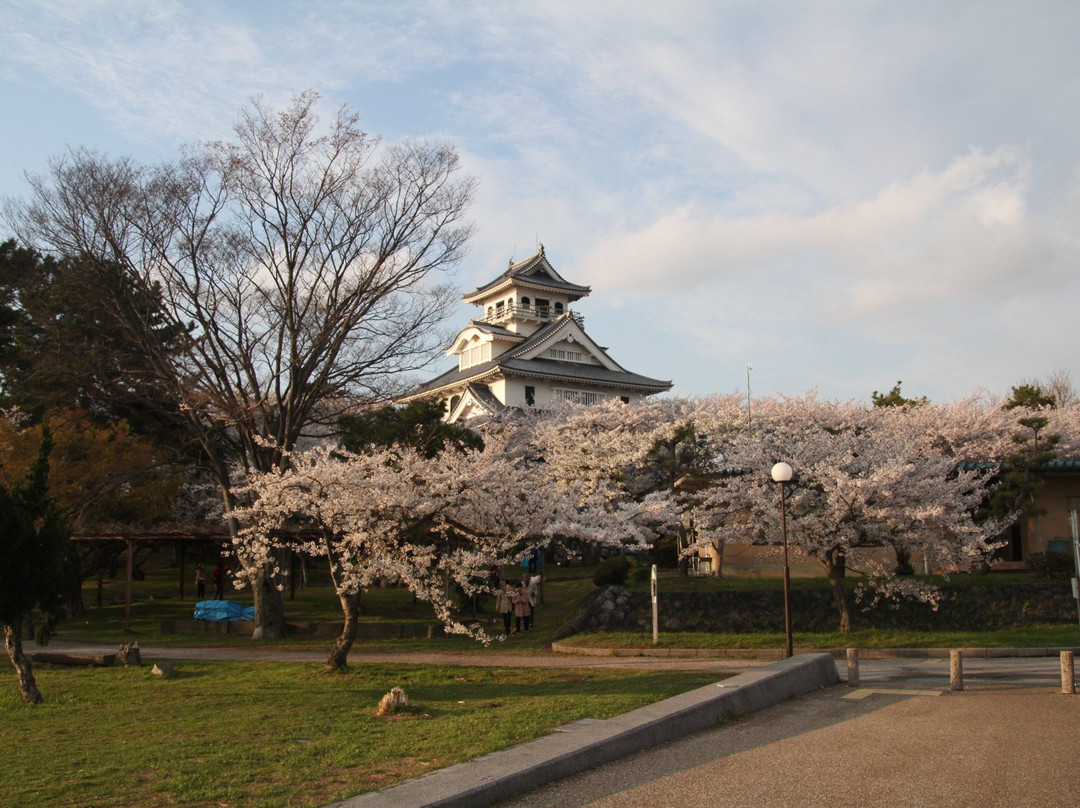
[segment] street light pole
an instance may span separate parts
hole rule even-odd
[[[753,368],[752,364],[748,363],[746,368],[747,372],[747,411],[748,429],[752,428],[751,417],[751,394],[750,375]]]
[[[786,485],[791,479],[793,475],[793,468],[785,462],[779,462],[772,467],[771,473],[772,479],[780,484],[781,494],[783,557],[783,584],[785,623],[785,655],[787,659],[793,656],[793,641],[790,602],[790,579],[786,517]]]

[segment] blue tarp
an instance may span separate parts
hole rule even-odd
[[[244,607],[238,602],[226,600],[204,600],[196,603],[194,615],[195,620],[220,621],[249,621],[254,620],[254,607]]]

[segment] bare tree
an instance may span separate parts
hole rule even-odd
[[[48,174],[30,177],[31,200],[6,204],[5,215],[23,241],[45,251],[125,267],[134,293],[109,297],[112,318],[144,355],[164,399],[156,402],[161,412],[181,421],[194,437],[221,490],[230,528],[236,532],[234,482],[240,472],[281,469],[285,456],[314,424],[334,420],[347,401],[385,398],[398,374],[424,366],[441,342],[436,327],[457,301],[452,289],[437,277],[463,257],[471,227],[464,219],[475,181],[458,177],[458,156],[448,145],[414,142],[387,146],[359,129],[357,116],[344,107],[322,128],[315,111],[319,95],[308,91],[279,113],[256,101],[240,115],[233,141],[205,144],[184,151],[176,161],[153,168],[79,148],[51,162]],[[255,592],[256,636],[279,637],[284,628],[284,610],[273,563],[245,559],[239,545],[241,565]],[[167,343],[160,339],[162,317],[182,331],[182,338]]]
[[[1057,407],[1065,407],[1074,405],[1080,401],[1080,396],[1073,384],[1070,372],[1065,369],[1058,369],[1047,376],[1042,386],[1049,394],[1053,396]]]

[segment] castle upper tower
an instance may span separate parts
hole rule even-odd
[[[481,307],[484,313],[474,321],[500,326],[513,333],[528,336],[544,325],[570,311],[570,304],[588,295],[591,288],[571,283],[560,276],[547,260],[542,243],[539,252],[527,259],[516,263],[511,260],[507,270],[492,281],[463,296],[464,301]]]
[[[518,263],[511,260],[506,272],[462,298],[483,310],[457,335],[445,354],[457,357],[458,366],[399,398],[400,403],[427,398],[447,400],[447,420],[456,421],[495,414],[508,407],[533,407],[567,400],[590,405],[614,397],[628,403],[671,388],[671,382],[652,379],[625,370],[584,332],[584,319],[569,306],[589,294],[592,289],[567,281],[551,266],[541,245],[538,253]]]

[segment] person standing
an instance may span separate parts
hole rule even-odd
[[[197,599],[201,600],[205,599],[206,581],[205,571],[202,562],[198,562],[195,569],[195,579],[197,594]]]
[[[514,593],[508,582],[504,582],[501,587],[497,590],[496,599],[496,610],[502,617],[504,628],[504,634],[509,636],[512,618],[515,606],[514,599]]]
[[[530,614],[531,614],[528,595],[524,588],[523,584],[519,583],[514,596],[515,612],[515,633],[522,631],[522,622],[524,622],[524,630],[528,632],[530,625]]]
[[[542,581],[542,577],[538,575],[531,576],[527,574],[523,578],[523,585],[529,604],[529,621],[530,625],[535,625],[535,609],[538,597],[538,588]]]
[[[229,570],[225,565],[223,560],[219,560],[218,564],[212,573],[211,578],[215,591],[214,599],[219,600],[224,599],[224,592],[225,580]]]

